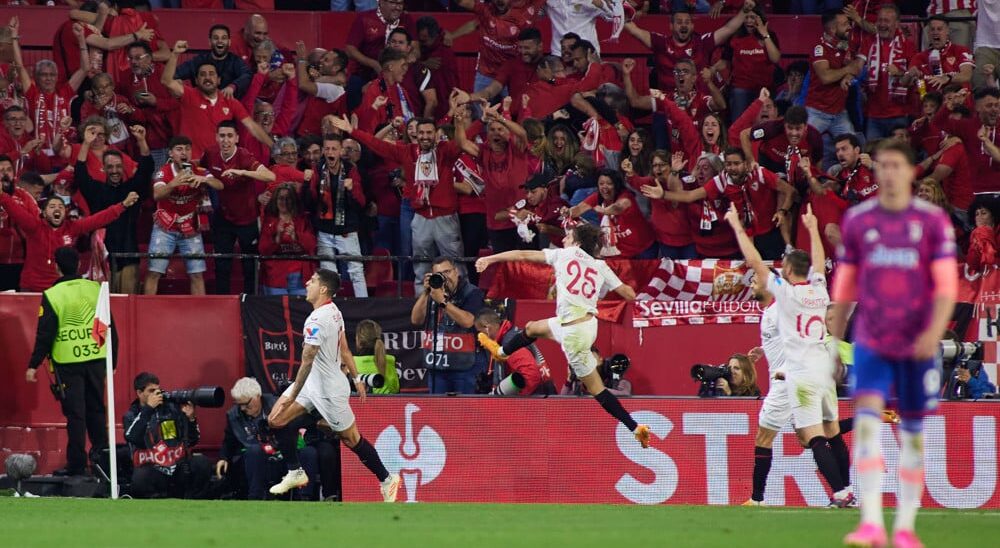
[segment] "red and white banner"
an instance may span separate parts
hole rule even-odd
[[[646,300],[633,302],[632,326],[638,328],[661,326],[718,324],[749,323],[759,323],[762,310],[757,301],[671,301]]]
[[[700,260],[682,260],[662,259],[658,268],[645,288],[639,292],[638,299],[643,300],[649,299],[671,301],[742,301],[750,298],[750,281],[752,274],[743,261],[710,259]]]
[[[760,401],[739,399],[641,398],[623,400],[623,404],[639,422],[649,425],[653,433],[652,447],[643,450],[630,432],[605,413],[592,398],[419,398],[370,396],[363,406],[353,401],[361,432],[372,441],[389,470],[403,475],[400,501],[542,503],[739,504],[748,499],[752,488],[753,444]],[[926,487],[923,507],[1000,508],[997,467],[999,403],[944,403],[939,413],[925,420]],[[809,451],[800,447],[793,433],[786,428],[774,441],[773,460],[765,500],[769,505],[824,506],[829,496]],[[381,501],[377,481],[348,450],[343,453],[343,494],[346,501]],[[894,502],[899,452],[896,427],[884,424],[881,436],[887,469],[883,487],[889,505]],[[843,401],[840,413],[848,417],[851,405]]]

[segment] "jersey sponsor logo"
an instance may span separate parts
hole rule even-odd
[[[763,138],[765,134],[765,133],[764,129],[760,128],[755,130],[754,130],[752,135],[753,139],[758,140]]]
[[[912,269],[917,267],[919,263],[919,253],[916,249],[910,248],[890,248],[879,244],[868,256],[868,262],[874,266],[891,267],[898,267]]]
[[[824,51],[824,49],[822,45],[817,45],[814,49],[813,55],[818,57],[823,55]]]
[[[739,50],[739,55],[762,55],[766,52],[761,48],[756,48],[754,49],[743,49]]]
[[[396,426],[389,426],[380,433],[374,445],[390,473],[397,473],[401,475],[405,489],[407,502],[417,502],[417,488],[432,482],[443,471],[447,457],[447,450],[443,439],[439,433],[429,425],[423,425],[414,437],[413,416],[421,409],[413,403],[407,403],[405,408],[404,431],[402,436]]]

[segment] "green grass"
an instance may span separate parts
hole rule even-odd
[[[2,546],[71,546],[98,547],[126,546],[243,547],[340,546],[468,547],[473,548],[539,546],[550,548],[649,546],[696,546],[738,548],[839,546],[841,537],[856,524],[857,510],[672,506],[462,504],[358,504],[189,501],[168,500],[152,501],[47,498],[41,499],[1,498],[0,503],[0,537]],[[934,510],[921,512],[917,528],[927,546],[991,546],[1000,538],[1000,515],[996,512]]]

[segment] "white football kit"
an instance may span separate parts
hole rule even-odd
[[[548,319],[548,325],[554,339],[561,345],[571,369],[579,379],[596,369],[597,362],[590,350],[597,336],[597,320],[594,316],[590,320],[572,325],[565,325],[590,315],[596,315],[598,298],[604,285],[613,290],[623,284],[603,260],[595,259],[577,246],[560,249],[543,249],[546,263],[554,267],[556,282],[556,317]]]
[[[785,383],[795,427],[799,429],[838,419],[835,383],[833,379],[834,362],[825,341],[827,332],[825,321],[826,311],[830,301],[824,274],[810,271],[806,282],[793,284],[773,274],[769,275],[767,288],[774,296],[777,309],[778,329],[783,344]]]
[[[769,389],[759,413],[758,422],[759,426],[776,431],[780,431],[788,421],[791,416],[791,409],[789,403],[786,382],[782,379],[775,378],[775,374],[779,371],[784,374],[784,352],[778,324],[778,305],[773,303],[762,312],[760,328],[761,338],[761,345],[769,366]]]
[[[309,412],[316,410],[335,432],[347,430],[356,420],[349,404],[349,399],[351,391],[350,382],[341,369],[340,339],[345,328],[342,314],[336,305],[330,302],[314,310],[305,322],[303,333],[303,345],[318,346],[319,350],[313,362],[312,369],[295,401],[301,405]],[[288,387],[284,394],[289,396],[292,387]]]

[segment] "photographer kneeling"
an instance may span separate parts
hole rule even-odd
[[[431,272],[424,276],[423,285],[424,289],[417,299],[411,312],[411,324],[424,327],[422,344],[425,366],[428,371],[428,386],[431,394],[442,394],[452,392],[464,394],[474,394],[476,390],[476,377],[487,365],[487,353],[478,350],[474,325],[475,315],[484,305],[484,296],[481,290],[461,277],[458,269],[450,258],[440,257],[433,261]]]
[[[122,419],[125,430],[124,436],[129,445],[134,467],[130,492],[132,498],[197,498],[205,491],[211,474],[211,464],[205,456],[192,454],[191,449],[199,441],[200,433],[195,415],[194,404],[189,401],[178,404],[167,399],[160,387],[158,378],[149,372],[141,372],[136,377],[133,384],[137,396]]]
[[[697,365],[692,368],[692,378],[702,381],[698,393],[698,397],[720,397],[724,396],[747,397],[759,397],[761,392],[756,382],[756,371],[748,356],[743,354],[733,354],[728,360],[726,365],[720,367]]]

